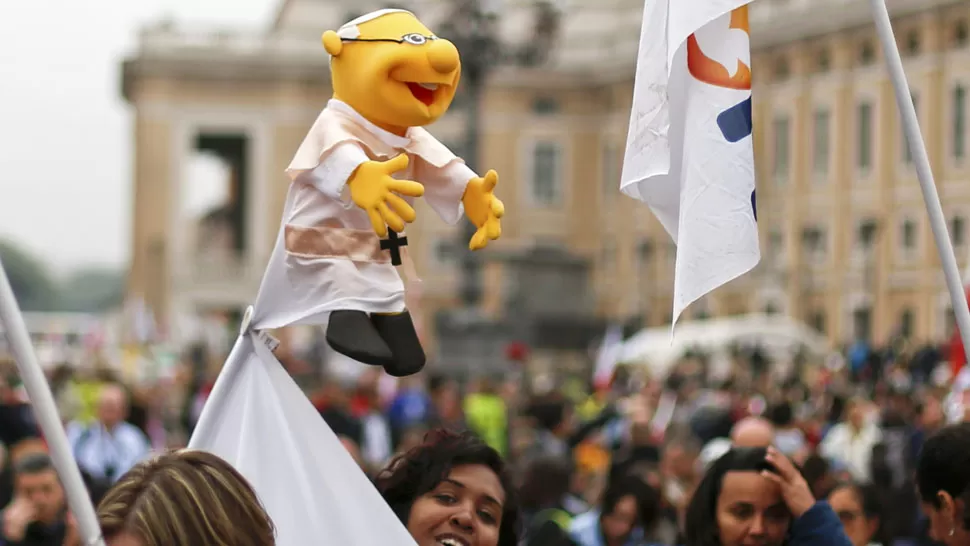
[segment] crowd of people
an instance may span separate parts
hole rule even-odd
[[[417,374],[388,387],[377,369],[368,369],[352,384],[324,380],[306,389],[311,401],[420,546],[602,546],[891,545],[970,544],[964,497],[970,498],[970,419],[954,413],[949,384],[911,373],[904,354],[889,360],[868,359],[862,364],[879,370],[819,365],[792,366],[784,375],[739,355],[729,376],[714,380],[703,358],[694,354],[663,377],[652,377],[641,369],[619,368],[607,388],[592,389],[574,377],[551,382],[482,378],[464,386],[445,375]],[[273,523],[244,477],[218,457],[184,448],[212,385],[212,376],[185,374],[168,383],[126,384],[110,372],[59,368],[49,378],[74,456],[96,505],[101,526],[111,545],[274,545]],[[0,384],[0,440],[2,444],[0,546],[75,545],[78,536],[58,478],[11,365]]]

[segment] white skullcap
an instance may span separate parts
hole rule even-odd
[[[361,33],[358,27],[362,24],[393,13],[404,13],[414,15],[412,12],[401,9],[381,9],[365,14],[346,23],[338,29],[337,34],[341,39],[354,39],[359,37]]]

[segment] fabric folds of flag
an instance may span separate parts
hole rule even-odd
[[[607,330],[600,345],[597,355],[593,376],[593,381],[594,385],[597,390],[605,390],[610,387],[616,367],[619,361],[623,340],[623,330],[621,326],[617,325],[611,325]]]
[[[266,338],[254,331],[244,331],[235,344],[204,408],[189,447],[214,453],[233,465],[253,486],[277,528],[277,546],[304,546],[312,544],[378,544],[392,546],[415,546],[413,539],[307,398],[266,345]]]
[[[673,305],[674,324],[685,308],[708,293],[754,268],[760,260],[758,238],[751,119],[751,70],[747,5],[751,0],[645,0],[633,101],[620,190],[649,206],[677,245]]]

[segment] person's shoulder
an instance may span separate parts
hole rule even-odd
[[[589,543],[595,543],[599,535],[599,511],[594,509],[573,518],[568,531],[571,538],[577,542],[584,544]]]
[[[844,533],[841,522],[829,504],[824,499],[816,502],[813,506],[793,522],[791,533],[792,540],[803,546],[814,546],[824,544],[828,546],[852,546]]]
[[[128,422],[123,422],[118,425],[118,433],[122,435],[123,438],[130,441],[147,442],[147,436],[142,430],[133,424]]]
[[[576,530],[581,530],[592,525],[598,525],[599,515],[598,510],[593,509],[575,516],[572,520],[571,529]]]
[[[831,425],[828,429],[826,433],[826,438],[838,438],[844,436],[848,431],[848,424],[840,422]]]

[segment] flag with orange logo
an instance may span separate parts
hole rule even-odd
[[[645,0],[632,109],[621,180],[621,191],[649,205],[677,246],[673,304],[673,322],[694,301],[754,268],[760,260],[758,238],[751,119],[751,70],[747,0]]]

